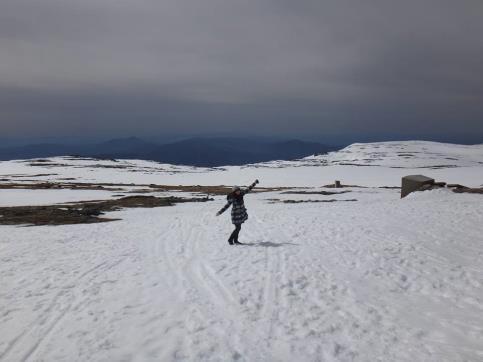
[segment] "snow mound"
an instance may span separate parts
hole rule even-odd
[[[399,168],[440,168],[463,167],[479,166],[483,165],[483,144],[477,145],[462,145],[422,141],[406,141],[402,142],[357,143],[355,143],[339,151],[329,153],[328,155],[307,157],[307,160],[326,160],[327,164],[334,165],[375,166],[379,166]]]

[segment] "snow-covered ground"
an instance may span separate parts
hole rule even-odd
[[[344,189],[347,193],[332,195],[301,195],[278,192],[255,193],[245,196],[250,218],[243,226],[240,239],[250,245],[232,247],[225,242],[231,228],[229,212],[217,218],[215,214],[224,204],[224,196],[217,196],[214,202],[185,204],[151,209],[129,209],[109,214],[121,219],[111,223],[36,227],[0,226],[0,360],[11,361],[145,361],[198,360],[232,361],[483,361],[483,195],[457,194],[445,189],[412,194],[401,200],[398,189],[381,189],[374,186],[398,186],[402,175],[419,173],[450,182],[479,187],[483,184],[483,146],[464,146],[417,142],[393,142],[374,144],[355,144],[339,152],[297,161],[208,169],[164,165],[143,161],[105,161],[50,158],[51,166],[31,166],[25,162],[12,161],[0,163],[0,179],[49,181],[122,183],[127,192],[143,184],[199,185],[246,184],[259,177],[261,186],[307,187],[305,191],[321,190],[321,186],[339,178],[343,183],[370,187]],[[0,205],[26,204],[26,194],[33,204],[114,197],[120,191],[46,190],[0,190]],[[358,200],[349,202],[284,204],[272,200]],[[355,166],[377,154],[372,166]],[[415,155],[402,161],[396,152]]]
[[[59,203],[94,200],[102,200],[111,198],[114,194],[108,191],[94,190],[68,190],[70,189],[54,190],[50,189],[44,190],[18,189],[8,190],[8,192],[0,189],[0,207],[7,206],[25,206],[50,205]]]
[[[33,161],[8,161],[0,162],[0,180],[11,177],[19,181],[31,182],[29,175],[46,175],[34,177],[37,181],[114,183],[129,184],[208,185],[220,185],[249,184],[256,178],[263,178],[263,186],[303,186],[317,187],[339,180],[344,184],[370,186],[400,186],[401,176],[423,173],[438,180],[453,183],[464,183],[468,186],[479,187],[483,182],[483,145],[468,146],[416,141],[409,142],[390,142],[367,144],[354,144],[340,151],[295,161],[277,161],[241,166],[230,166],[214,168],[196,168],[189,166],[176,166],[147,161],[133,160],[120,160],[116,161],[88,159],[77,159],[69,157],[48,158],[48,162],[41,163]]]

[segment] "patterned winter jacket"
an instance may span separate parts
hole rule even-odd
[[[236,196],[234,193],[230,193],[227,197],[227,204],[219,211],[219,215],[224,212],[232,205],[231,215],[232,223],[236,225],[240,225],[248,219],[247,211],[244,205],[244,198],[243,200],[244,195],[251,191],[255,186],[257,182],[252,183],[247,189],[241,191],[240,195]]]

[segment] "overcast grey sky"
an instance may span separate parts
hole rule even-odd
[[[475,137],[483,133],[483,0],[237,0],[0,0],[0,130],[3,137],[38,136],[180,134],[241,133],[293,135],[304,134],[352,134],[363,138],[373,134],[450,136],[454,133]]]

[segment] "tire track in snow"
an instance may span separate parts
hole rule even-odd
[[[273,303],[275,292],[274,288],[273,275],[273,263],[270,249],[266,247],[265,252],[265,279],[263,288],[261,294],[261,298],[263,302],[260,309],[259,319],[266,318],[272,315],[271,310],[273,307]]]
[[[281,263],[280,253],[277,253],[277,256],[275,262],[273,262],[273,257],[268,257],[272,260],[268,261],[270,265],[268,271],[269,275],[267,278],[267,282],[265,292],[265,303],[261,311],[262,319],[264,315],[268,322],[266,335],[267,343],[270,347],[274,333],[275,323],[279,320],[280,308],[280,289],[274,279],[276,274],[280,271],[280,267]],[[267,249],[268,254],[272,254],[274,252]]]
[[[200,255],[199,242],[208,219],[208,214],[204,213],[199,223],[187,225],[192,219],[185,220],[181,217],[176,217],[176,222],[172,223],[167,234],[162,235],[161,246],[155,247],[156,253],[162,252],[162,256],[168,266],[168,270],[158,270],[165,277],[167,273],[174,279],[170,286],[178,303],[173,308],[169,308],[168,321],[183,315],[184,320],[181,327],[176,328],[173,336],[177,341],[173,347],[163,353],[167,359],[172,358],[178,348],[189,341],[194,337],[188,325],[193,323],[193,318],[200,317],[206,326],[212,325],[208,331],[217,335],[217,340],[228,346],[232,345],[226,331],[231,329],[226,324],[227,318],[219,318],[219,311],[227,310],[227,305],[235,302],[233,295],[220,279],[216,275],[210,266],[206,264]],[[224,328],[213,327],[213,321],[223,322]],[[172,320],[166,327],[166,333],[171,331],[173,326]],[[178,250],[169,246],[175,246]],[[190,314],[186,315],[187,309]],[[231,347],[234,352],[236,348]]]
[[[200,244],[200,239],[204,239],[202,237],[198,237],[193,244],[193,256],[191,259],[192,265],[196,266],[197,270],[201,276],[205,276],[211,283],[220,293],[216,293],[221,296],[221,300],[222,300],[225,306],[236,305],[236,299],[231,291],[216,273],[211,266],[207,263],[205,258],[201,255]],[[201,230],[203,230],[206,234],[206,225],[209,223],[211,214],[205,212],[199,224]]]
[[[67,305],[65,309],[58,315],[54,317],[52,322],[42,334],[41,338],[28,352],[26,356],[23,360],[27,360],[35,357],[35,355],[39,350],[42,344],[49,339],[52,335],[55,329],[59,326],[61,322],[67,314],[69,312],[72,310],[77,310],[83,303],[88,297],[79,297],[78,295],[74,295],[71,301]],[[82,274],[76,281],[81,281],[87,276],[95,272],[99,272],[91,278],[89,278],[88,283],[91,283],[100,273],[104,273],[112,269],[124,261],[128,257],[126,256],[112,263],[103,262],[87,271]],[[82,298],[82,300],[78,300]]]
[[[276,324],[279,319],[281,306],[287,304],[286,297],[281,291],[281,287],[286,283],[285,261],[285,255],[284,248],[280,247],[265,245],[265,266],[264,270],[265,276],[263,286],[259,294],[259,300],[261,300],[261,304],[258,308],[256,320],[265,324],[263,341],[264,339],[268,351],[274,341]],[[261,235],[269,235],[273,237],[280,233],[286,238],[286,232],[281,229],[273,227],[266,228],[267,223],[271,224],[271,220],[267,220],[267,214],[261,214],[264,216],[252,218],[255,222],[255,224],[248,233],[252,238],[259,239]]]
[[[205,262],[201,261],[198,266],[199,275],[205,280],[209,280],[218,292],[217,295],[221,296],[221,300],[223,300],[224,305],[235,305],[236,300],[232,293],[216,275],[215,271]]]
[[[72,282],[62,287],[62,290],[55,295],[41,316],[36,319],[27,329],[23,331],[12,340],[4,351],[0,355],[0,361],[20,349],[16,354],[22,354],[21,361],[32,359],[43,343],[49,339],[55,329],[61,322],[74,305],[79,306],[85,298],[78,303],[74,303],[82,297],[76,295],[75,290],[79,288],[75,283],[81,282],[89,275],[97,271],[105,272],[113,268],[122,262],[127,257],[125,257],[109,264],[105,261],[89,269],[83,273],[74,280],[74,284],[72,287]],[[55,306],[61,303],[64,296],[67,300],[65,306],[60,312],[55,311]],[[21,344],[28,344],[28,340],[36,340],[34,344],[30,346],[25,346]],[[90,282],[97,277],[98,272],[87,282]],[[69,290],[75,291],[69,293]],[[24,353],[21,351],[27,351]]]
[[[262,360],[270,360],[265,350],[254,352],[258,342],[266,337],[259,332],[254,326],[250,327],[251,323],[245,318],[243,313],[237,300],[231,291],[206,262],[204,257],[200,254],[199,241],[203,237],[199,237],[192,244],[189,239],[185,241],[192,245],[192,255],[185,266],[186,276],[198,293],[205,300],[200,311],[205,317],[207,321],[216,321],[224,326],[221,330],[219,327],[216,331],[220,337],[230,348],[233,354],[234,359],[242,357],[248,360],[253,360],[253,358],[262,356]],[[211,213],[203,213],[200,223],[197,226],[206,232],[206,226],[210,219]],[[250,350],[245,350],[246,346],[251,346]]]
[[[260,309],[259,319],[267,321],[267,329],[266,334],[267,344],[269,344],[273,333],[273,327],[274,321],[277,317],[279,298],[279,294],[277,286],[274,280],[275,276],[280,271],[280,253],[276,252],[276,258],[273,257],[273,248],[267,247],[265,250],[266,265],[265,270],[265,280],[262,294],[263,296],[263,303]],[[260,225],[260,223],[257,218],[257,224]]]
[[[181,223],[180,218],[181,217],[177,216],[174,222],[171,223],[167,232],[163,233],[162,237],[154,243],[154,253],[158,256],[156,266],[158,271],[160,275],[166,275],[165,271],[160,267],[159,262],[159,256],[165,262],[169,270],[173,271],[170,276],[173,278],[170,282],[172,289],[179,291],[180,287],[180,279],[177,272],[176,273],[177,268],[173,262],[173,253],[169,251],[169,246],[175,238],[173,236],[181,230]]]
[[[198,225],[199,231],[197,237],[194,241],[189,238],[185,241],[191,246],[191,254],[185,266],[186,275],[192,286],[199,294],[204,295],[208,305],[205,304],[204,311],[199,311],[204,314],[207,321],[215,319],[219,319],[219,312],[228,310],[229,314],[224,312],[221,322],[228,321],[228,325],[225,325],[225,331],[217,331],[220,337],[226,341],[227,345],[231,346],[231,342],[227,335],[227,331],[231,331],[233,327],[236,327],[236,323],[232,317],[235,298],[231,292],[214,272],[206,263],[200,253],[199,240],[202,239],[203,232],[206,232],[206,227],[210,213],[204,212],[202,217]],[[192,231],[189,236],[193,235]],[[236,351],[236,348],[231,348]]]
[[[165,338],[170,334],[172,339],[176,342],[170,344],[169,348],[164,349],[162,355],[162,360],[172,359],[186,338],[185,328],[185,324],[180,316],[184,316],[186,306],[184,303],[187,298],[187,293],[183,284],[184,280],[180,271],[181,263],[176,264],[176,261],[180,256],[178,252],[173,250],[170,246],[183,247],[178,239],[184,236],[184,230],[181,217],[177,214],[171,222],[170,220],[168,229],[159,236],[154,243],[150,243],[155,259],[156,269],[160,277],[165,278],[169,276],[168,284],[175,301],[168,306],[165,317],[161,319],[161,326],[158,319],[155,329],[161,329]],[[165,264],[165,269],[160,266]]]
[[[273,279],[273,260],[272,253],[269,247],[266,247],[264,251],[264,280],[262,288],[260,289],[258,299],[261,302],[257,308],[257,312],[256,320],[270,319],[266,317],[272,315],[271,310],[273,307],[274,293],[275,295]],[[256,227],[255,225],[248,229],[246,233],[252,240],[260,239],[260,230],[263,229],[259,226],[263,223],[256,217],[250,219],[255,221]]]

